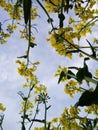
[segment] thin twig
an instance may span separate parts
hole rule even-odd
[[[81,31],[88,26],[92,24],[93,21],[97,18],[98,18],[98,16],[95,16],[94,18],[89,21],[82,27],[78,33],[79,35]]]
[[[30,120],[34,122],[44,123],[45,121],[46,120],[35,119]]]
[[[45,106],[45,111],[44,120],[45,118],[44,126],[45,130],[47,129],[46,123],[47,119],[47,109],[46,100],[44,104]]]
[[[98,58],[96,58],[89,54],[80,49],[75,45],[73,44],[63,37],[62,37],[64,40],[76,49],[85,55],[97,61],[98,61]]]
[[[54,26],[51,20],[51,18],[47,11],[44,7],[39,0],[36,0],[40,6],[44,11],[46,14],[48,18],[49,20],[50,18],[50,22],[51,24],[53,30],[54,28]]]
[[[36,112],[33,119],[29,121],[32,121],[30,126],[28,130],[30,130],[34,122],[39,122],[43,123],[42,120],[36,119],[35,119],[38,112],[39,103],[38,103],[36,108]]]

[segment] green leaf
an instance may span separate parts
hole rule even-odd
[[[97,119],[94,119],[94,128],[97,124]]]
[[[25,56],[16,57],[19,58],[25,58],[26,60],[27,56],[28,55],[23,55]]]
[[[93,101],[93,92],[86,90],[81,96],[79,100],[76,104],[76,106],[88,106],[92,105]]]
[[[50,104],[46,109],[48,110],[51,106]]]
[[[88,60],[90,60],[90,58],[89,57],[85,57],[84,60],[84,62]]]
[[[78,73],[77,71],[76,76],[77,80],[81,83],[84,78],[84,75],[83,68],[79,68]]]
[[[94,91],[92,92],[88,90],[85,91],[81,96],[79,100],[76,104],[76,106],[89,106],[93,104],[98,105],[98,83]]]
[[[74,75],[75,77],[75,74],[70,70],[68,70],[67,74]],[[68,75],[67,78],[67,79],[71,79],[72,77]]]
[[[97,85],[94,91],[94,93],[98,93],[98,82]]]
[[[92,78],[92,74],[89,72],[87,64],[85,62],[86,60],[90,60],[89,59],[87,56],[84,60],[84,67],[83,68],[79,68],[79,69],[76,75],[77,80],[81,83],[84,78],[86,77],[84,76],[91,78]]]
[[[61,82],[62,78],[66,76],[64,71],[62,71],[59,78],[58,83],[59,84]]]
[[[89,72],[87,64],[86,65],[85,61],[90,59],[88,57],[84,59],[84,66],[83,70],[84,76],[86,76],[92,78],[92,74]]]
[[[37,44],[30,42],[30,47],[33,48],[36,46],[37,46]]]

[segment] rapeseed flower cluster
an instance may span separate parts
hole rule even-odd
[[[77,130],[84,130],[82,128],[78,123],[76,119],[78,118],[78,114],[80,111],[80,109],[73,106],[71,107],[70,108],[70,109],[66,107],[64,110],[64,111],[61,116],[60,119],[60,123],[62,127],[62,130],[72,130],[70,129]]]
[[[33,109],[36,105],[36,104],[40,102],[41,99],[38,98],[40,94],[45,94],[46,96],[47,91],[47,87],[42,84],[40,84],[36,75],[35,72],[37,68],[37,64],[38,65],[41,63],[37,61],[37,62],[32,63],[32,66],[30,67],[28,66],[27,68],[27,65],[24,61],[16,60],[16,63],[20,64],[19,65],[18,69],[18,73],[22,76],[25,77],[26,80],[24,84],[22,85],[23,87],[24,88],[28,90],[29,88],[30,94],[29,93],[28,97],[25,97],[23,93],[20,92],[19,94],[22,98],[23,99],[22,103],[22,107],[20,113],[21,115],[26,109],[26,112],[30,113],[29,114],[29,116],[32,116]],[[32,96],[31,92],[33,89],[33,92],[32,92],[34,96],[32,100]]]
[[[74,96],[74,94],[75,94],[82,91],[80,87],[79,89],[79,83],[73,79],[69,80],[67,80],[65,85],[64,88],[64,92],[69,95],[71,95],[69,96],[73,98]]]
[[[69,36],[68,32],[70,32],[70,28],[66,29],[68,28],[62,29],[64,28],[60,28],[57,33],[55,33],[51,34],[50,38],[46,39],[49,41],[50,41],[51,46],[53,46],[57,52],[58,54],[69,57],[70,58],[72,58],[72,53],[67,53],[68,50],[73,49],[72,45],[71,47],[70,44],[67,42],[66,43],[66,39],[70,39],[67,41],[71,42],[73,42],[71,38],[69,38]]]
[[[89,105],[86,109],[85,107],[85,112],[89,114],[92,114],[97,115],[98,113],[98,105],[94,105],[90,106]]]
[[[27,103],[25,104],[25,100],[23,100],[21,104],[22,104],[22,107],[20,111],[20,114],[22,114],[24,111],[25,108],[29,115],[29,116],[32,116],[33,108],[34,108],[34,106],[33,103],[30,100],[27,100]],[[25,106],[26,105],[26,106]]]
[[[26,78],[26,82],[23,84],[23,88],[27,88],[28,86],[32,88],[32,87],[36,85],[36,87],[39,82],[37,76],[33,73],[36,71],[37,67],[37,66],[39,63],[40,62],[35,62],[31,67],[27,68],[27,64],[23,61],[17,60],[16,63],[17,63],[21,66],[18,67],[18,73],[22,76]],[[37,90],[37,87],[36,88]]]
[[[57,77],[59,77],[62,71],[65,73],[69,72],[68,71],[68,68],[66,66],[62,67],[59,65],[54,76]],[[67,77],[65,75],[63,78],[62,76],[61,82],[65,82],[67,79]]]
[[[94,8],[95,4],[96,4],[96,0],[91,0],[88,5],[86,9],[83,1],[83,3],[80,1],[76,1],[75,6],[73,6],[75,17],[76,18],[73,18],[70,16],[68,21],[64,21],[65,25],[69,24],[68,25],[67,27],[59,28],[61,27],[56,27],[57,31],[56,29],[53,33],[50,33],[50,38],[47,39],[47,41],[50,41],[51,46],[56,50],[58,54],[62,56],[66,56],[70,58],[72,58],[72,54],[71,52],[75,50],[75,46],[76,46],[80,45],[78,43],[82,37],[88,36],[86,35],[92,33],[92,27],[94,26],[97,19],[98,9]],[[44,6],[46,10],[51,13],[60,13],[60,8],[62,8],[61,5],[61,1],[56,0],[55,3],[53,0],[52,2],[47,0],[45,0],[45,6]],[[66,11],[66,1],[63,2],[65,3],[63,3],[65,7],[63,7],[64,14]],[[80,56],[81,57],[83,57],[82,53]]]
[[[6,37],[7,38],[11,37],[10,36],[10,34],[8,33],[0,32],[0,44],[4,44],[7,43]]]

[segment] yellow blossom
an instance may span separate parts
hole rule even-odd
[[[71,107],[70,110],[70,114],[73,116],[77,115],[76,114],[75,108],[73,107]]]
[[[79,53],[79,57],[83,57],[83,54],[81,53]]]
[[[5,39],[6,38],[10,37],[10,34],[6,33],[4,35]]]
[[[4,104],[0,103],[0,109],[1,111],[5,111],[7,109],[2,105]]]
[[[64,90],[66,94],[70,94],[70,91],[65,85]]]
[[[31,37],[30,43],[31,42],[32,44],[35,40],[35,37]]]
[[[50,38],[50,42],[53,47],[56,43],[56,35],[54,34],[52,34]]]
[[[52,123],[54,123],[58,122],[58,118],[53,118],[52,121]]]
[[[77,87],[75,86],[79,83],[73,80],[69,80],[68,83],[70,86],[75,87]]]
[[[52,13],[56,11],[56,7],[50,3],[45,3],[44,6],[48,13]]]
[[[0,6],[4,8],[6,5],[6,1],[4,0],[0,0]]]
[[[98,44],[98,39],[96,38],[94,38],[93,42]]]
[[[32,20],[35,20],[38,15],[37,10],[37,8],[32,8],[31,13],[32,14],[31,17]]]
[[[41,88],[39,86],[35,86],[34,89],[34,94],[39,94],[37,93],[41,92]]]
[[[92,108],[93,110],[92,106],[87,106],[89,107],[85,108],[85,112],[87,112],[89,114],[93,113],[92,112]]]
[[[41,63],[38,61],[33,63],[35,65],[37,65]]]
[[[28,86],[27,82],[26,84],[25,82],[23,85],[23,88],[27,88]]]
[[[26,107],[26,110],[29,112],[30,116],[32,114],[32,111],[34,107],[33,103],[30,100],[27,100],[27,103],[23,100],[21,104],[22,104],[22,107],[20,111],[20,114],[24,112],[24,107]],[[26,103],[26,104],[25,103]],[[26,105],[26,106],[25,106]]]
[[[98,68],[95,72],[95,75],[98,79]]]
[[[69,17],[69,23],[73,23],[75,20],[71,17]]]
[[[14,31],[15,30],[17,29],[17,25],[14,24],[13,27]]]

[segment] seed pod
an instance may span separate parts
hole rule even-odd
[[[29,19],[30,19],[31,6],[31,0],[23,0],[23,6],[24,16],[24,20],[25,24],[27,24]]]

